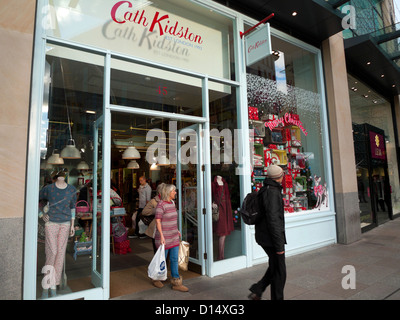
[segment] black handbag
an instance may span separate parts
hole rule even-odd
[[[141,216],[140,218],[145,225],[149,226],[152,221],[154,220],[155,216],[153,215],[149,216]]]

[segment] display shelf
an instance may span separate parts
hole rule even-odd
[[[264,121],[256,120],[249,120],[249,127],[250,129],[254,129],[254,136],[263,137],[265,137],[265,131],[266,133]]]
[[[301,135],[300,128],[296,126],[291,126],[290,131],[291,131],[291,135],[290,144],[292,147],[298,147],[302,146],[301,139]]]
[[[83,242],[75,241],[74,246],[74,255],[73,253],[74,260],[76,260],[78,255],[85,255],[92,254],[92,241]]]

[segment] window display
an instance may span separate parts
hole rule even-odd
[[[274,164],[281,166],[285,172],[285,177],[282,184],[284,196],[285,213],[303,212],[314,209],[319,210],[328,207],[328,188],[325,181],[324,162],[323,156],[321,116],[321,99],[318,90],[316,70],[316,55],[276,37],[272,37],[273,54],[247,68],[247,92],[252,154],[252,177],[253,189],[259,190],[263,183],[269,165]]]

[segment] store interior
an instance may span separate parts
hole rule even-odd
[[[115,62],[116,68],[111,71],[111,104],[155,110],[153,117],[121,112],[111,112],[111,144],[110,148],[111,174],[111,228],[122,223],[127,233],[122,236],[110,231],[110,298],[130,293],[153,288],[151,280],[147,276],[147,268],[154,254],[151,237],[133,238],[136,225],[133,221],[138,208],[139,177],[145,177],[152,190],[152,198],[159,183],[173,184],[182,187],[175,202],[180,216],[182,239],[190,242],[190,262],[188,271],[181,271],[184,280],[201,275],[199,248],[198,220],[200,216],[197,209],[197,144],[189,145],[198,138],[194,130],[179,135],[181,130],[195,124],[182,121],[172,121],[164,116],[168,112],[197,116],[202,114],[202,96],[201,81],[167,72],[162,73],[163,79],[154,76],[156,70],[149,67],[140,67],[140,74],[121,70],[123,62]],[[66,182],[77,189],[77,210],[75,222],[75,235],[69,238],[65,256],[62,282],[57,288],[60,295],[93,288],[92,267],[100,271],[101,253],[100,219],[103,213],[101,209],[101,195],[103,152],[102,106],[103,102],[103,67],[98,64],[89,64],[90,58],[83,56],[79,61],[62,58],[48,54],[47,60],[42,118],[40,188],[52,183],[55,175],[62,169],[66,174]],[[225,125],[229,128],[236,125],[236,99],[233,91],[217,84],[210,89],[210,115],[214,126],[219,128]],[[215,249],[214,255],[216,260],[242,254],[240,223],[237,213],[231,213],[233,241],[214,235]],[[235,174],[234,163],[226,166],[212,164],[212,176],[221,175],[228,181],[233,196],[232,207],[238,207],[239,178]],[[39,218],[37,278],[37,298],[41,297],[42,291],[43,267],[46,263],[45,238],[40,232],[42,223]],[[75,155],[63,157],[65,150],[74,151]],[[225,256],[220,254],[221,244],[226,247]],[[176,147],[191,146],[180,153]],[[177,161],[177,155],[183,157],[189,161]],[[93,212],[97,210],[97,221],[93,219]],[[224,152],[223,139],[222,144],[218,152]],[[180,175],[181,183],[175,181]]]

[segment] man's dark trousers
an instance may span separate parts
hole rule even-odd
[[[271,300],[284,300],[284,288],[286,280],[286,271],[285,254],[277,254],[275,247],[263,247],[264,251],[265,251],[269,258],[269,266],[265,274],[261,280],[251,286],[250,291],[257,294],[260,298],[268,285],[271,285]]]

